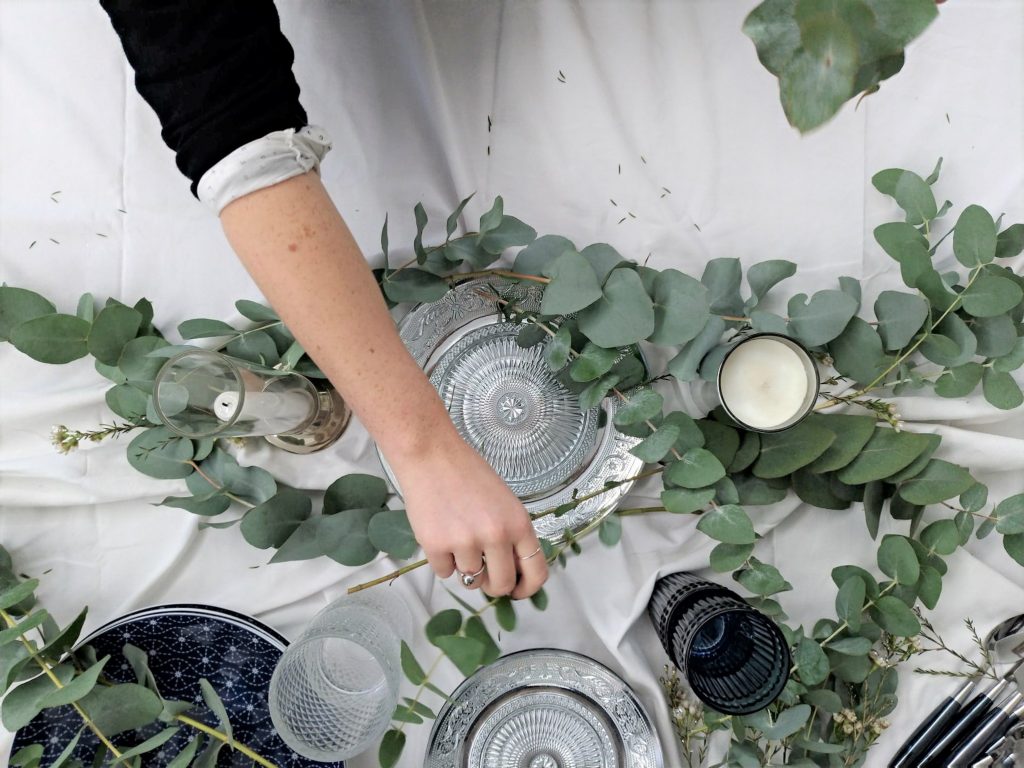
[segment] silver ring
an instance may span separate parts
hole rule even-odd
[[[538,554],[542,551],[542,546],[538,546],[536,550],[530,554],[526,556],[522,556],[517,559],[524,561],[530,559]]]
[[[471,574],[465,573],[457,569],[456,570],[464,587],[470,587],[475,583],[477,578],[486,570],[486,563],[485,561],[477,572]]]

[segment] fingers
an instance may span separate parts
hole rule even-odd
[[[485,553],[487,567],[483,589],[486,594],[493,597],[507,595],[512,592],[516,585],[517,577],[517,570],[511,545],[507,543],[503,545],[489,547]]]
[[[478,574],[483,567],[483,561],[482,554],[479,549],[461,549],[455,552],[454,560],[456,569],[464,574],[469,575]],[[476,589],[480,588],[485,579],[484,575],[486,571],[476,576],[474,583],[468,586],[469,589]]]
[[[439,578],[446,579],[452,575],[455,569],[455,560],[451,553],[444,552],[440,553],[436,552],[432,553],[426,553],[429,564]]]
[[[532,596],[541,588],[548,578],[548,566],[543,551],[538,551],[540,545],[536,535],[531,535],[520,540],[514,548],[520,576],[519,581],[515,588],[511,593],[512,599],[520,599]]]

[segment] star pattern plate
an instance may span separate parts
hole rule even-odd
[[[322,764],[297,755],[275,734],[266,700],[271,675],[287,643],[284,637],[254,619],[223,609],[194,605],[169,605],[137,611],[106,624],[81,642],[94,647],[98,657],[111,656],[103,672],[113,682],[135,682],[134,672],[122,653],[124,644],[133,644],[149,653],[149,664],[163,698],[196,702],[196,709],[189,715],[216,728],[218,719],[204,706],[199,686],[200,678],[207,678],[224,702],[237,739],[282,768],[344,767],[344,763]],[[81,719],[69,705],[45,710],[16,734],[14,751],[34,743],[44,744],[43,766],[53,762],[81,726]],[[185,726],[157,751],[145,755],[143,764],[148,768],[164,768],[197,732]],[[138,731],[121,734],[114,742],[131,747],[168,726],[158,722]],[[73,756],[90,766],[99,740],[86,729]],[[252,765],[250,759],[225,747],[218,756],[218,767]]]

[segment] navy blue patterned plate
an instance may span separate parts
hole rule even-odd
[[[200,605],[168,605],[136,611],[106,624],[81,642],[94,646],[98,657],[111,656],[103,673],[114,682],[135,682],[135,675],[121,651],[125,644],[133,644],[149,653],[149,664],[164,698],[197,702],[190,716],[217,728],[217,717],[204,706],[199,686],[200,677],[209,680],[225,704],[237,740],[282,768],[344,767],[343,763],[322,764],[301,757],[288,748],[274,730],[266,700],[271,676],[287,642],[283,636],[253,619],[228,610]],[[45,746],[43,765],[53,762],[81,726],[81,719],[69,705],[45,710],[16,734],[14,750],[39,742]],[[163,768],[197,734],[194,729],[184,727],[158,750],[143,757],[146,768]],[[129,747],[154,735],[168,725],[156,722],[142,730],[120,734],[114,742]],[[90,766],[99,740],[86,729],[73,756]],[[251,766],[252,760],[226,747],[220,751],[217,767]]]

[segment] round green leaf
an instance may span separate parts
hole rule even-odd
[[[155,721],[163,710],[163,705],[158,695],[143,686],[133,683],[109,686],[98,686],[90,693],[80,700],[79,704],[88,714],[96,726],[107,736],[113,736],[126,731],[144,727]]]
[[[255,322],[275,322],[281,320],[276,312],[267,305],[249,300],[244,300],[235,301],[235,306],[239,313],[246,318]]]
[[[491,254],[498,255],[508,248],[518,246],[526,246],[536,238],[536,230],[515,217],[507,215],[503,215],[498,225],[494,228],[480,234],[478,241],[480,247]]]
[[[88,354],[87,339],[91,324],[75,316],[62,314],[45,314],[23,322],[12,328],[10,332],[10,341],[19,351],[40,362],[54,364],[64,364],[78,359]]]
[[[1013,318],[1009,315],[1003,314],[987,318],[976,318],[972,326],[972,330],[977,340],[976,354],[989,358],[999,358],[1012,353],[1018,342],[1017,330]]]
[[[756,535],[751,521],[745,510],[737,505],[722,505],[702,514],[697,525],[698,530],[715,540],[729,544],[743,545],[755,543]]]
[[[619,353],[618,349],[605,349],[592,343],[588,342],[570,367],[570,377],[573,381],[580,382],[592,381],[607,373],[613,366]]]
[[[29,320],[56,312],[55,305],[37,293],[29,290],[4,285],[0,285],[0,341],[8,341],[13,328]]]
[[[569,240],[559,235],[545,235],[536,239],[518,253],[513,266],[513,271],[517,273],[540,276],[544,274],[547,266],[567,251],[575,251],[575,245]]]
[[[282,488],[276,494],[247,512],[240,526],[244,538],[252,545],[261,549],[281,546],[310,515],[312,508],[312,501],[307,495],[290,488]]]
[[[763,596],[771,595],[779,592],[792,590],[792,585],[783,578],[775,566],[764,563],[753,557],[749,557],[748,566],[734,573],[734,578],[744,587],[753,594]]]
[[[877,557],[879,568],[887,575],[893,578],[901,584],[912,585],[918,580],[920,569],[918,559],[914,550],[910,543],[905,537],[896,535],[885,535],[878,549]]]
[[[873,327],[859,317],[853,317],[841,334],[828,345],[828,351],[832,355],[836,370],[854,381],[865,385],[873,381],[885,371],[892,359],[884,354],[881,336]]]
[[[558,371],[566,365],[570,355],[572,342],[570,328],[564,325],[561,326],[553,337],[549,337],[544,350],[545,360],[549,368],[553,371]]]
[[[377,511],[370,509],[350,509],[330,515],[320,517],[318,536],[323,554],[341,564],[351,566],[363,565],[371,561],[378,554],[378,550],[369,539],[368,528],[370,521]]]
[[[898,637],[911,637],[920,633],[921,627],[919,620],[912,610],[900,599],[891,595],[884,595],[877,599],[871,611],[872,616],[877,624],[886,631]]]
[[[687,489],[679,488],[673,488],[662,491],[661,496],[662,503],[669,512],[680,514],[689,514],[704,509],[714,497],[716,492],[714,488]]]
[[[1018,255],[1024,251],[1024,224],[1017,223],[1000,232],[997,238],[996,258],[1011,258]]]
[[[737,258],[715,258],[708,261],[702,274],[700,282],[707,288],[707,298],[709,302],[711,311],[717,314],[738,314],[742,312],[743,303],[740,291],[742,276],[742,266]]]
[[[166,341],[158,337],[148,336],[143,336],[130,341],[125,345],[118,363],[119,368],[129,383],[146,392],[151,394],[153,381],[166,360],[150,355],[155,351],[169,345]]]
[[[125,345],[136,336],[143,321],[141,313],[122,304],[110,304],[100,311],[93,322],[87,338],[88,351],[99,361],[107,365],[117,365]]]
[[[602,298],[602,291],[595,272],[589,261],[576,251],[565,251],[545,268],[544,273],[551,279],[545,288],[542,300],[541,310],[544,315],[565,315],[580,311]],[[606,345],[596,341],[601,346],[615,347],[615,344]]]
[[[666,269],[657,273],[654,282],[654,331],[647,339],[653,343],[664,345],[677,345],[685,343],[696,337],[704,327],[708,319],[710,311],[707,288],[697,280],[674,269]]]
[[[781,101],[787,118],[794,127],[805,133],[821,125],[831,118],[852,95],[857,67],[857,44],[848,26],[839,19],[823,17],[812,24],[801,25],[802,49],[798,50],[779,75]]]
[[[754,544],[734,544],[723,542],[715,546],[710,555],[710,565],[713,570],[721,573],[734,571],[744,565],[754,550]]]
[[[996,372],[1011,372],[1024,365],[1024,336],[1017,339],[1013,348],[1008,354],[994,361],[992,367]]]
[[[991,262],[995,256],[997,244],[997,233],[996,226],[990,214],[978,205],[970,205],[961,212],[954,229],[953,246],[954,255],[962,265],[973,268]]]
[[[865,603],[866,595],[865,581],[860,576],[853,574],[844,580],[838,592],[835,605],[838,617],[847,623],[852,632],[859,631],[862,623],[862,611]]]
[[[980,363],[971,362],[946,370],[936,381],[934,390],[936,394],[942,397],[953,398],[965,397],[975,390],[977,386],[981,381],[984,370]]]
[[[1024,566],[1024,534],[1011,534],[1003,537],[1003,545],[1006,552],[1019,564]]]
[[[618,426],[625,426],[648,420],[661,414],[663,405],[663,396],[649,387],[630,392],[626,403],[619,405],[614,416],[614,423]]]
[[[163,479],[175,479],[186,478],[194,472],[190,462],[194,454],[194,447],[192,441],[175,435],[164,427],[147,428],[134,438],[128,446],[127,453],[129,464],[138,471],[148,476]]]
[[[809,465],[809,471],[817,473],[836,471],[844,467],[852,461],[866,444],[876,429],[876,419],[869,415],[843,414],[816,414],[813,420],[835,434],[836,438],[822,454]]]
[[[975,480],[965,468],[942,460],[932,459],[920,474],[902,483],[899,488],[899,493],[906,501],[916,505],[925,505],[938,503],[959,495],[974,485]]]
[[[1024,494],[1018,494],[1002,500],[994,509],[993,516],[997,518],[996,529],[1000,534],[1007,535],[1024,534]]]
[[[147,402],[148,396],[140,390],[128,384],[118,384],[106,391],[105,400],[108,407],[116,414],[130,421],[136,421],[145,418],[147,409]]]
[[[408,520],[405,510],[384,510],[371,518],[368,528],[368,533],[370,541],[376,548],[398,559],[408,559],[417,551],[418,545]]]
[[[378,758],[381,768],[394,768],[398,762],[404,749],[406,738],[404,732],[394,729],[390,729],[384,734],[378,750]]]
[[[397,303],[428,303],[440,300],[447,292],[449,287],[447,282],[443,279],[422,269],[407,268],[393,272],[386,276],[381,284],[386,297]]]
[[[647,463],[652,463],[660,461],[672,450],[679,437],[680,431],[677,425],[663,423],[655,432],[630,449],[631,453]]]
[[[1024,403],[1024,397],[1019,386],[1010,373],[1003,372],[990,368],[985,371],[982,380],[983,392],[986,400],[995,407],[1004,410],[1012,410]]]
[[[253,330],[244,332],[229,342],[225,350],[229,356],[267,367],[272,367],[278,363],[279,357],[276,344],[269,334],[260,330]]]
[[[706,487],[716,482],[725,475],[725,469],[715,456],[710,452],[702,448],[691,448],[684,453],[680,459],[668,465],[664,473],[664,477],[666,481],[676,486],[693,489]]]
[[[807,685],[818,685],[828,677],[830,667],[827,656],[816,640],[806,637],[802,637],[793,654],[793,660],[797,668],[797,672],[802,682]]]
[[[605,283],[600,300],[580,310],[578,317],[579,330],[591,341],[601,347],[610,348],[630,345],[647,338],[654,331],[655,319],[653,303],[643,286],[639,276],[633,269],[621,268],[613,271]]]
[[[922,327],[929,316],[929,305],[920,295],[891,291],[882,291],[875,303],[874,310],[878,323],[877,329],[882,338],[886,350],[899,350],[905,347]]]
[[[788,310],[790,321],[790,328],[793,334],[809,347],[816,347],[831,341],[840,335],[857,312],[858,304],[856,300],[844,292],[836,290],[824,290],[814,294],[808,303],[806,294],[798,294],[789,301]]]
[[[462,617],[460,613],[457,609],[445,609],[432,616],[425,626],[425,633],[428,639],[431,643],[436,645],[436,640],[441,637],[452,636],[457,634],[462,626]]]
[[[786,260],[767,260],[753,265],[747,270],[747,282],[751,289],[753,300],[752,306],[756,306],[772,287],[796,273],[796,264]]]
[[[921,530],[920,541],[924,546],[940,555],[950,555],[962,544],[960,534],[954,521],[949,519],[935,521]]]
[[[849,637],[831,642],[827,647],[830,650],[843,655],[858,656],[867,655],[871,651],[873,644],[871,640],[865,637]]]
[[[1019,285],[1011,279],[990,275],[981,275],[961,295],[962,305],[965,311],[976,317],[993,317],[1009,311],[1019,304],[1024,293]]]
[[[383,479],[372,475],[353,473],[339,478],[326,489],[324,500],[324,514],[330,515],[342,510],[363,508],[368,509],[382,508],[386,504],[389,493],[387,485]]]

